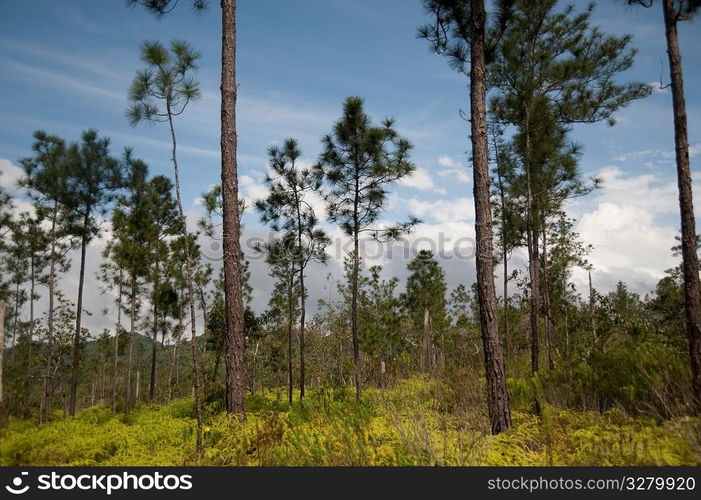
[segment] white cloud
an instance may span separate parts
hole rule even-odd
[[[611,289],[619,279],[628,282],[635,291],[648,291],[654,288],[657,281],[664,276],[664,271],[676,264],[670,250],[674,243],[675,229],[654,223],[654,213],[636,205],[603,202],[593,211],[585,214],[581,219],[576,229],[580,234],[582,241],[593,244],[594,248],[589,257],[597,273],[599,282],[596,286]],[[574,274],[581,288],[585,286],[586,276],[581,272]]]
[[[660,148],[649,148],[630,152],[619,155],[614,158],[614,161],[621,162],[625,162],[631,160],[650,160],[665,161],[665,163],[675,159],[675,152],[673,148],[664,149]],[[689,146],[689,155],[691,159],[701,153],[701,143],[694,143]]]
[[[461,162],[446,155],[441,155],[438,159],[438,165],[443,168],[438,171],[438,175],[445,178],[452,178],[462,183],[469,183],[471,179],[465,166]]]
[[[265,198],[268,194],[268,190],[262,180],[257,180],[248,175],[243,175],[239,177],[239,187],[241,191],[241,197],[246,201],[249,206],[253,206],[253,204],[256,200]]]
[[[11,160],[5,159],[0,159],[0,187],[13,191],[18,190],[18,182],[25,177],[24,171],[20,168],[12,164]]]
[[[600,203],[607,202],[616,203],[622,206],[628,206],[640,208],[653,214],[678,214],[677,191],[676,181],[672,180],[668,181],[653,173],[647,173],[639,175],[628,175],[617,166],[609,166],[600,170],[597,174],[603,181],[601,189],[596,192],[596,201]]]
[[[434,221],[441,222],[473,221],[475,213],[474,210],[474,202],[472,198],[463,197],[449,200],[425,201],[415,198],[408,199],[405,203],[410,212],[420,217],[427,218]]]
[[[416,168],[412,175],[401,180],[401,182],[405,185],[409,187],[424,191],[433,191],[439,193],[445,193],[445,190],[436,186],[429,173],[424,169],[420,168]]]
[[[438,159],[438,163],[441,167],[452,168],[462,167],[462,164],[460,162],[453,159],[446,155],[440,155]]]

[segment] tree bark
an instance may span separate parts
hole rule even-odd
[[[236,82],[236,0],[221,0],[222,18],[222,63],[221,86],[221,133],[223,225],[223,241],[225,314],[226,356],[227,380],[226,401],[227,413],[241,413],[245,412],[244,361],[245,338],[240,257],[240,230],[236,149],[237,151],[236,108],[237,93]]]
[[[488,407],[491,431],[494,435],[503,432],[511,426],[511,421],[502,348],[499,335],[496,294],[494,281],[492,220],[490,198],[486,106],[485,39],[485,19],[484,0],[471,0],[471,33],[472,31],[470,92],[471,108],[471,132],[473,160],[473,188],[475,204],[475,216],[478,299],[488,394]]]
[[[681,59],[677,30],[677,14],[674,0],[663,0],[664,19],[670,69],[674,116],[675,152],[676,158],[681,219],[683,270],[685,289],[685,315],[692,372],[692,382],[694,394],[694,406],[697,414],[701,414],[701,287],[697,249],[696,226],[693,205],[692,183],[690,170],[686,112]]]
[[[81,260],[79,278],[77,306],[76,307],[76,324],[74,336],[73,357],[73,361],[70,392],[69,413],[71,417],[75,417],[78,380],[78,373],[80,358],[80,336],[82,313],[83,291],[85,272],[85,267],[87,240],[87,235],[90,213],[90,208],[86,207],[82,230],[81,245]]]

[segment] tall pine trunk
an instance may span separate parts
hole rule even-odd
[[[676,158],[681,219],[683,270],[685,289],[685,315],[692,372],[695,410],[697,414],[701,413],[701,285],[699,277],[699,267],[697,250],[696,227],[693,205],[692,183],[690,170],[686,112],[681,59],[677,30],[677,14],[674,0],[663,0],[664,19],[670,69],[674,116],[675,150]]]
[[[471,29],[472,35],[470,85],[471,117],[471,136],[472,140],[475,216],[478,299],[488,394],[488,407],[491,431],[494,435],[509,428],[511,423],[503,355],[499,334],[492,251],[493,247],[492,221],[490,199],[486,105],[485,44],[485,19],[484,0],[471,0]]]
[[[174,169],[176,196],[177,205],[181,223],[181,228],[183,239],[183,248],[186,266],[186,278],[190,318],[191,334],[192,379],[197,421],[196,452],[199,453],[202,442],[202,412],[200,396],[200,382],[198,366],[198,359],[196,343],[197,338],[196,331],[195,297],[193,279],[193,265],[189,247],[189,239],[187,227],[187,221],[184,213],[181,196],[180,189],[179,169],[177,161],[177,145],[171,110],[169,102],[167,106],[168,121],[170,129],[172,142],[172,158]]]
[[[221,145],[222,167],[223,236],[226,356],[227,380],[226,400],[227,412],[240,413],[245,412],[244,361],[245,338],[240,257],[240,228],[238,199],[236,109],[237,94],[236,81],[236,0],[221,0],[222,18],[222,63],[221,86]]]
[[[73,361],[70,391],[69,414],[71,417],[75,416],[80,356],[80,338],[82,313],[83,291],[85,272],[86,250],[88,239],[88,227],[91,208],[86,206],[82,229],[81,246],[81,260],[79,278],[77,306],[76,307],[76,323],[74,336],[73,357]]]
[[[295,201],[297,209],[297,231],[299,263],[300,297],[300,327],[299,334],[300,356],[300,401],[304,398],[305,390],[305,354],[304,349],[306,313],[306,290],[304,280],[305,265],[306,263],[302,248],[302,224],[300,208],[300,204],[296,189],[295,190]]]

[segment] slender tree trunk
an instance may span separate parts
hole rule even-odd
[[[168,383],[167,381],[168,389],[168,394],[167,398],[169,403],[173,398],[173,377],[174,373],[177,369],[178,364],[177,360],[180,337],[179,336],[176,340],[173,350],[170,367],[168,375]]]
[[[33,373],[32,372],[32,360],[34,320],[34,307],[35,285],[35,256],[32,254],[30,265],[30,313],[28,335],[27,358],[27,369],[25,378],[24,397],[24,403],[23,414],[25,419],[28,419],[30,415],[30,399]]]
[[[48,286],[48,302],[47,349],[46,367],[43,384],[42,413],[40,417],[40,421],[47,422],[50,420],[52,403],[51,398],[53,351],[54,323],[54,299],[55,287],[56,265],[56,228],[58,213],[58,204],[56,201],[52,211],[51,236],[51,245],[49,271]]]
[[[236,110],[237,91],[236,84],[236,0],[221,0],[222,16],[222,64],[221,87],[221,137],[222,171],[223,234],[225,310],[226,326],[227,408],[228,413],[241,413],[245,412],[244,376],[245,372],[244,361],[245,338],[240,257],[240,229],[238,200]]]
[[[152,338],[152,345],[151,366],[150,373],[149,396],[149,401],[153,402],[155,396],[156,382],[156,369],[157,347],[158,343],[157,338],[157,315],[154,309],[154,330]]]
[[[360,258],[359,255],[358,224],[355,224],[356,229],[354,239],[354,250],[352,280],[351,315],[351,326],[354,367],[354,382],[356,394],[356,400],[359,405],[361,401],[362,390],[360,376],[360,362],[358,336],[357,332],[358,326],[357,316],[358,302],[358,285]],[[357,212],[357,206],[358,190],[356,187],[356,214]]]
[[[82,313],[83,291],[85,272],[85,267],[87,240],[87,234],[90,212],[90,207],[86,207],[82,230],[81,247],[81,257],[76,314],[76,324],[74,337],[73,356],[73,361],[70,392],[69,414],[71,417],[75,416],[79,369],[80,357],[80,336]]]
[[[429,373],[431,366],[432,354],[431,349],[432,341],[431,336],[431,317],[428,308],[424,308],[424,314],[422,338],[421,363],[421,371],[425,373]]]
[[[293,287],[294,271],[291,271],[288,286],[288,314],[287,323],[288,345],[288,401],[289,405],[292,405],[293,397],[293,368],[292,345],[292,338],[293,306]]]
[[[548,366],[550,370],[554,369],[553,337],[552,339],[553,325],[551,313],[548,274],[548,268],[547,239],[545,221],[542,221],[542,238],[543,252],[542,257],[543,261],[542,270],[543,274],[542,279],[543,286],[542,289],[542,295],[544,314],[544,329],[547,346]]]
[[[697,250],[696,225],[693,204],[692,182],[690,169],[686,111],[681,58],[677,30],[677,14],[674,0],[663,0],[663,6],[673,100],[674,116],[675,150],[676,158],[681,219],[683,270],[685,289],[685,303],[686,323],[692,372],[692,382],[694,394],[694,404],[696,413],[701,415],[701,283],[699,277],[699,266]]]
[[[119,354],[119,336],[122,330],[121,319],[122,308],[123,278],[123,270],[120,269],[118,286],[117,315],[117,320],[115,338],[114,361],[112,383],[112,411],[116,413],[117,403],[118,360]]]
[[[589,308],[590,322],[592,334],[592,343],[596,342],[597,333],[596,328],[595,305],[595,301],[594,290],[592,284],[591,269],[588,270],[589,292]]]
[[[136,312],[136,297],[137,291],[136,274],[132,270],[131,277],[130,317],[130,332],[128,344],[128,352],[125,379],[125,415],[129,415],[131,403],[131,376],[133,360],[133,355],[135,336]]]
[[[5,410],[4,403],[3,380],[3,374],[5,346],[5,301],[0,298],[0,420],[4,419]]]
[[[505,355],[508,357],[510,353],[509,312],[508,287],[508,259],[507,220],[506,195],[503,176],[502,175],[499,152],[499,145],[496,131],[492,130],[493,144],[495,158],[498,188],[499,193],[501,213],[500,214],[501,219],[500,223],[502,235],[501,236],[501,244],[503,271],[503,308],[504,312],[503,331],[503,340],[505,347]]]
[[[153,313],[153,324],[152,345],[151,368],[150,373],[149,396],[149,401],[153,402],[155,396],[156,380],[156,369],[157,347],[158,343],[157,339],[158,327],[158,313],[157,302],[154,296]],[[159,282],[159,275],[158,262],[156,262],[156,277],[154,285],[154,289],[158,290]]]
[[[299,293],[300,305],[300,328],[299,333],[300,355],[300,403],[304,397],[305,387],[305,351],[304,347],[305,333],[306,309],[306,290],[304,280],[304,275],[306,264],[306,256],[303,247],[303,226],[299,195],[296,186],[294,188],[294,195],[297,223],[297,230],[298,258],[300,289]]]
[[[493,241],[489,181],[488,148],[486,110],[485,37],[485,21],[484,0],[471,0],[471,29],[472,33],[470,90],[471,110],[471,129],[473,160],[473,185],[475,205],[475,216],[478,298],[488,394],[488,410],[492,434],[503,432],[511,426],[511,421],[502,348],[499,336],[497,302],[494,281],[493,258]]]
[[[187,227],[187,221],[184,213],[180,191],[179,172],[176,150],[176,139],[171,112],[170,105],[168,102],[167,107],[167,111],[172,141],[172,158],[174,169],[175,179],[176,197],[182,228],[182,235],[184,239],[183,248],[186,264],[186,277],[188,296],[190,318],[193,391],[197,417],[196,453],[200,452],[202,441],[202,413],[200,397],[200,383],[198,365],[198,359],[196,342],[197,338],[196,331],[195,296],[193,281],[193,265],[189,247],[189,237]]]
[[[12,337],[11,354],[11,358],[14,359],[15,355],[15,350],[16,342],[19,332],[19,317],[20,295],[20,281],[16,282],[15,298],[15,302]]]
[[[300,263],[299,277],[300,281],[300,329],[299,334],[300,356],[300,403],[304,397],[305,391],[305,349],[304,345],[305,339],[306,303],[306,290],[304,282],[304,264],[302,260]],[[301,231],[298,234],[298,239],[299,251],[302,252],[302,242]]]
[[[140,365],[140,357],[137,353],[136,381],[135,390],[135,405],[139,405],[140,403],[140,372],[141,374]]]
[[[503,247],[503,294],[504,322],[503,326],[505,347],[506,355],[509,356],[511,349],[511,342],[509,328],[509,310],[508,287],[508,258],[506,244],[504,244]]]
[[[526,197],[526,225],[528,253],[530,286],[530,323],[531,345],[531,363],[532,373],[535,374],[539,368],[539,326],[538,322],[539,314],[539,300],[540,292],[538,266],[539,268],[538,241],[538,233],[535,227],[535,218],[533,203],[533,191],[530,158],[531,153],[530,142],[530,119],[528,110],[526,107],[525,114],[526,148],[524,165],[526,173],[527,190]]]

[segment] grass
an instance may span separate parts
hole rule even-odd
[[[682,418],[661,422],[648,418],[627,416],[617,410],[602,414],[545,407],[540,417],[518,410],[513,411],[514,428],[498,436],[489,436],[485,416],[477,410],[467,410],[455,402],[456,394],[438,382],[422,378],[411,378],[390,389],[367,389],[361,405],[356,405],[352,392],[345,389],[312,390],[302,406],[297,400],[290,408],[279,391],[270,390],[249,396],[246,418],[231,416],[220,411],[213,398],[208,407],[204,428],[204,449],[198,458],[194,452],[195,424],[192,400],[179,399],[167,405],[141,405],[128,417],[112,414],[107,407],[98,406],[82,410],[75,419],[57,418],[46,425],[12,418],[0,443],[0,465],[251,465],[619,465],[700,465],[698,438],[701,433],[701,419]]]

